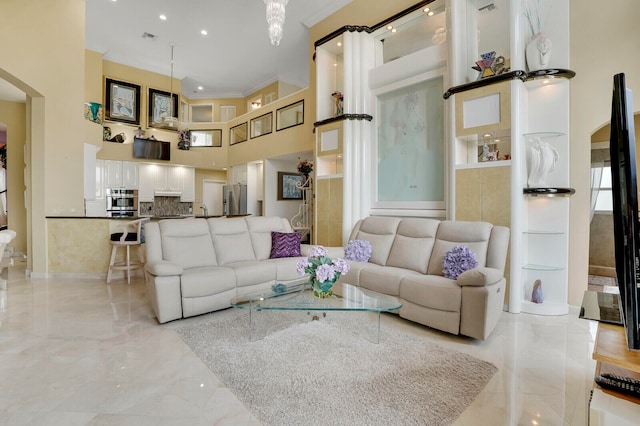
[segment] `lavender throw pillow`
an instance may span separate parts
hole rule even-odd
[[[270,258],[294,257],[301,256],[300,248],[301,238],[301,234],[297,233],[291,233],[271,232],[272,240],[272,246]]]
[[[476,255],[467,246],[461,245],[457,245],[446,252],[442,264],[444,277],[452,279],[457,279],[459,275],[468,270],[475,269],[478,265]]]
[[[365,240],[350,240],[345,250],[345,258],[348,260],[362,262],[368,262],[372,254],[372,247],[369,241]]]

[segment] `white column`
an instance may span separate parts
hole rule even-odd
[[[371,147],[372,135],[372,126],[370,121],[359,119],[345,119],[343,126],[343,239],[345,244],[351,230],[358,220],[368,215],[371,207],[372,151]],[[375,66],[375,44],[373,36],[365,32],[345,32],[343,37],[344,41],[344,114],[364,114],[373,115],[371,111],[371,93],[369,87],[368,71]]]

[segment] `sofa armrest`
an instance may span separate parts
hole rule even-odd
[[[155,276],[173,276],[180,275],[184,272],[184,268],[171,262],[165,261],[157,261],[153,262],[147,262],[145,265],[145,270],[151,274]]]
[[[495,268],[481,267],[466,271],[459,275],[456,282],[459,286],[487,286],[498,283],[504,278],[502,272]]]

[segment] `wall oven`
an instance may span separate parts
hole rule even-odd
[[[136,190],[127,189],[107,188],[106,191],[106,212],[108,217],[137,217],[138,211],[138,191]]]

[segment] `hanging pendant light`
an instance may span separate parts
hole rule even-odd
[[[285,19],[285,7],[288,3],[289,0],[264,0],[266,7],[266,19],[269,25],[269,34],[272,45],[279,45],[280,40],[282,39],[283,31],[283,26]]]
[[[174,51],[175,43],[171,41],[170,45],[171,49],[171,60],[170,64],[171,70],[170,79],[171,77],[170,84],[170,88],[169,111],[169,115],[164,118],[165,123],[170,127],[178,127],[178,120],[175,116],[173,96],[173,87],[174,55]]]

